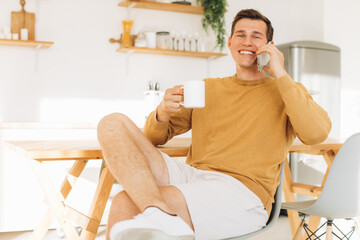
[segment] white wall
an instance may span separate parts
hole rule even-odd
[[[0,121],[90,122],[96,122],[105,114],[115,111],[125,112],[140,125],[144,122],[143,95],[148,81],[155,79],[160,82],[162,90],[187,79],[200,79],[207,76],[207,61],[203,59],[182,57],[135,54],[129,56],[127,69],[126,55],[116,52],[118,45],[109,43],[109,38],[118,38],[122,30],[121,21],[126,15],[126,9],[117,6],[118,0],[99,1],[93,0],[27,0],[26,11],[35,12],[37,17],[36,30],[36,40],[55,41],[54,47],[39,51],[38,67],[36,72],[35,49],[0,46]],[[274,40],[276,44],[300,40],[312,40],[328,42],[339,46],[342,51],[342,123],[341,136],[346,137],[355,132],[360,132],[360,83],[356,69],[360,50],[357,46],[360,32],[357,25],[360,21],[360,4],[358,0],[339,1],[335,0],[273,0],[228,0],[229,6],[226,15],[226,27],[229,33],[233,16],[242,8],[256,8],[272,20],[275,30]],[[44,211],[43,197],[34,177],[26,161],[9,152],[0,150],[0,231],[29,229],[38,223],[41,214],[35,215]],[[186,14],[138,9],[133,9],[130,14],[134,20],[133,35],[139,31],[152,30],[201,31],[201,16]],[[44,133],[38,130],[1,130],[0,138],[14,140],[40,138],[94,138],[95,129],[86,132],[49,130]],[[232,58],[229,56],[209,62],[209,75],[213,77],[232,75],[235,71]],[[0,28],[10,26],[10,12],[20,10],[19,1],[9,0],[0,0]],[[25,197],[29,200],[26,204],[18,202]],[[89,179],[83,178],[84,185],[89,185]],[[215,40],[207,39],[210,44]],[[80,199],[77,195],[74,199]]]
[[[121,21],[126,17],[126,9],[117,6],[118,0],[99,1],[93,0],[27,0],[26,11],[35,12],[37,17],[36,30],[36,39],[44,41],[55,41],[54,46],[49,49],[44,49],[39,52],[38,67],[35,72],[36,55],[34,49],[0,46],[0,121],[92,122],[96,122],[105,114],[115,111],[125,112],[141,126],[144,119],[143,96],[147,81],[155,79],[160,82],[162,90],[187,79],[201,79],[207,76],[207,61],[203,59],[171,56],[133,54],[129,56],[127,69],[126,55],[116,52],[118,45],[109,43],[109,38],[118,38],[122,30]],[[359,83],[356,79],[355,72],[359,50],[356,46],[359,35],[355,23],[360,22],[359,15],[352,15],[348,13],[357,13],[359,6],[358,0],[349,0],[339,5],[336,0],[273,0],[228,0],[229,6],[226,15],[226,26],[229,33],[233,16],[242,8],[256,8],[271,19],[275,29],[274,42],[278,44],[300,40],[309,40],[324,41],[341,46],[343,63],[342,68],[343,87],[346,91],[343,97],[343,115],[344,136],[354,131],[359,131],[360,105]],[[201,16],[187,14],[137,9],[132,9],[131,16],[134,20],[133,35],[139,31],[152,30],[201,31]],[[209,75],[213,77],[231,75],[235,73],[232,57],[228,56],[209,62]],[[12,0],[0,0],[0,28],[10,26],[10,12],[19,10],[19,2]],[[0,159],[0,169],[3,173],[23,160],[17,159],[10,163],[4,164],[4,159]],[[8,176],[6,180],[0,179],[0,193],[5,196],[8,182],[15,181]],[[7,139],[31,138],[30,132],[24,132],[22,137],[18,134],[5,135]],[[1,210],[13,208],[1,204],[13,201],[9,198],[0,198]],[[4,227],[5,218],[0,218],[0,227]],[[80,134],[70,134],[65,136],[84,137]],[[35,207],[45,207],[39,200]],[[206,39],[211,44],[214,39]],[[24,223],[27,217],[22,216]],[[52,138],[57,136],[50,134]]]
[[[324,41],[337,45],[341,48],[341,77],[342,81],[341,126],[341,133],[342,137],[346,138],[356,132],[360,132],[360,85],[358,69],[359,65],[360,48],[357,46],[359,45],[360,33],[359,29],[360,17],[359,13],[360,9],[360,2],[357,0],[349,0],[340,2],[336,0],[324,0]]]
[[[349,0],[341,2],[341,4],[336,0],[325,0],[324,5],[324,41],[340,46],[342,54],[342,63],[341,67],[342,75],[342,88],[349,89],[355,89],[360,90],[360,84],[358,71],[356,71],[359,65],[358,60],[356,56],[360,56],[360,48],[357,47],[360,37],[359,25],[360,21],[360,17],[359,13],[360,9],[360,2],[356,0]]]
[[[207,76],[207,61],[203,59],[171,56],[133,54],[129,56],[127,69],[126,55],[116,52],[118,45],[109,43],[109,38],[118,38],[122,30],[121,20],[126,17],[126,9],[117,6],[118,0],[103,1],[89,0],[70,1],[42,0],[32,1],[28,0],[25,9],[36,14],[36,40],[55,41],[53,47],[39,51],[38,70],[35,72],[35,49],[0,46],[0,64],[1,68],[0,87],[0,121],[96,122],[104,114],[115,111],[122,111],[127,113],[139,123],[143,122],[142,106],[143,92],[146,88],[147,81],[155,79],[160,82],[162,90],[187,79],[201,79]],[[226,16],[227,28],[229,33],[232,19],[238,10],[245,8],[256,8],[272,19],[275,29],[275,42],[280,43],[303,39],[322,40],[322,15],[307,13],[312,11],[321,13],[322,1],[296,1],[280,0],[276,1],[256,0],[246,1],[228,0],[229,6]],[[201,16],[197,15],[138,9],[132,9],[130,16],[134,19],[133,34],[145,30],[168,30],[201,32]],[[223,76],[235,74],[234,65],[230,56],[209,62],[209,76]],[[2,0],[0,11],[0,27],[10,26],[10,12],[19,10],[18,1]],[[214,43],[214,39],[208,38],[206,42]],[[308,8],[310,3],[313,8]]]

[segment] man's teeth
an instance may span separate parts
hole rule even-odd
[[[248,51],[247,51],[240,51],[240,54],[247,55],[251,55],[255,53]]]

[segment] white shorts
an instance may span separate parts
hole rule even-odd
[[[183,194],[186,200],[195,231],[196,240],[215,240],[233,237],[243,235],[255,231],[264,227],[268,219],[268,215],[261,201],[257,196],[238,180],[228,175],[212,171],[199,170],[185,163],[180,162],[163,153],[162,154],[169,170],[170,184],[178,188]]]

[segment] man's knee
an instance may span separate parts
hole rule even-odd
[[[112,200],[112,205],[119,206],[124,206],[128,205],[131,200],[128,195],[125,191],[120,191],[122,192],[117,193],[113,199]]]
[[[117,134],[121,134],[121,131],[125,130],[126,128],[127,123],[131,121],[127,116],[121,113],[112,113],[102,118],[98,124],[97,129],[98,136],[99,140],[104,136],[108,134],[114,133],[114,131],[121,130]]]
[[[126,192],[127,191],[121,191],[112,199],[111,208],[111,212],[113,212],[117,215],[122,215],[120,216],[125,217],[129,215],[135,215],[141,212],[139,210],[136,206],[132,200]]]

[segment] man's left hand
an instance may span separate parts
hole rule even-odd
[[[272,41],[272,43],[270,44],[266,44],[260,47],[256,53],[258,55],[264,52],[265,52],[269,53],[270,57],[270,66],[265,66],[263,67],[263,71],[265,71],[276,78],[277,79],[288,74],[285,69],[284,64],[284,57],[282,52],[274,46]]]

